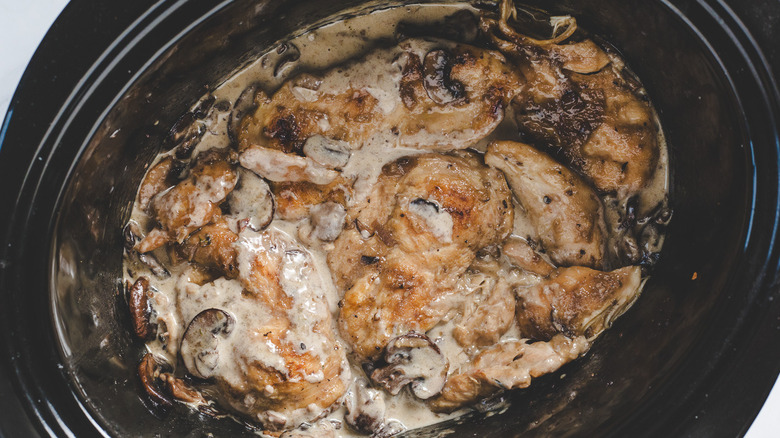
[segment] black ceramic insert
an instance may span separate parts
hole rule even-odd
[[[23,77],[0,133],[0,436],[204,436],[255,436],[233,421],[201,417],[181,407],[162,419],[151,415],[140,398],[134,372],[143,347],[130,337],[116,288],[121,271],[121,230],[140,179],[173,122],[210,88],[289,33],[357,5],[360,1],[273,0],[88,2],[72,0],[48,34]],[[661,259],[640,300],[593,347],[586,357],[534,382],[531,389],[509,393],[510,407],[498,415],[471,414],[450,436],[739,436],[748,428],[780,371],[780,296],[778,292],[778,166],[780,98],[770,65],[777,69],[778,9],[774,0],[733,3],[737,11],[717,0],[567,0],[556,2],[527,2],[555,13],[574,13],[583,27],[613,43],[643,81],[659,112],[670,146],[674,216]],[[430,436],[434,429],[409,436]]]

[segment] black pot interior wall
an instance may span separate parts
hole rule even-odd
[[[754,158],[745,113],[749,112],[724,62],[732,62],[729,53],[712,53],[699,32],[670,5],[658,2],[590,1],[561,1],[555,12],[573,12],[584,27],[615,44],[644,82],[658,109],[669,142],[672,163],[674,216],[661,260],[637,305],[597,342],[585,358],[567,366],[560,373],[538,379],[530,389],[508,394],[509,408],[498,415],[471,414],[454,436],[578,435],[611,434],[651,435],[672,430],[696,409],[691,405],[705,383],[712,382],[717,361],[725,355],[758,292],[755,279],[762,272],[767,250],[761,243],[746,255],[751,225],[754,233],[767,221],[751,216],[752,202],[771,202],[771,195],[754,192]],[[96,101],[76,116],[101,121],[79,138],[83,153],[61,152],[63,163],[74,163],[64,193],[58,204],[61,208],[52,251],[52,295],[55,324],[74,389],[103,429],[115,436],[174,435],[254,436],[232,421],[203,417],[181,408],[162,418],[153,417],[141,401],[134,372],[143,350],[130,336],[117,286],[121,273],[121,230],[145,167],[161,146],[169,126],[212,86],[282,37],[354,5],[357,1],[330,2],[300,1],[239,1],[212,8],[198,1],[162,13],[161,25],[151,23],[93,92]],[[722,429],[736,433],[747,421],[743,416]],[[169,40],[172,44],[149,65],[145,63]],[[692,6],[685,13],[705,14]],[[777,173],[768,183],[776,190]],[[122,66],[141,76],[126,75]],[[190,31],[182,38],[175,37],[183,29]],[[188,30],[187,22],[201,22]]]

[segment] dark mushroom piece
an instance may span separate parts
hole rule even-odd
[[[215,123],[220,114],[229,111],[229,104],[224,101],[217,101],[215,96],[208,94],[201,99],[196,106],[189,112],[183,115],[175,124],[169,132],[168,143],[175,146],[175,155],[177,159],[186,160],[190,158],[206,132],[209,131],[209,127]]]
[[[277,48],[276,53],[280,56],[278,56],[274,70],[274,77],[281,77],[286,72],[293,68],[295,61],[298,61],[300,57],[300,50],[294,43],[284,42]]]
[[[181,379],[174,376],[168,372],[164,372],[159,375],[159,380],[164,383],[167,393],[171,394],[173,398],[181,402],[193,405],[201,412],[212,415],[216,415],[216,411],[211,407],[200,391],[194,388]]]
[[[148,300],[149,286],[149,282],[148,278],[141,276],[128,288],[127,295],[127,300],[134,334],[140,339],[144,341],[150,340],[156,333],[156,324],[151,323],[151,311]]]
[[[371,374],[371,379],[381,385],[393,395],[397,395],[404,386],[411,383],[411,391],[417,397],[424,400],[433,397],[441,391],[445,384],[449,364],[438,348],[426,335],[411,332],[405,335],[397,337],[391,340],[386,347],[384,358],[386,365],[376,369]]]
[[[181,116],[173,126],[170,131],[166,140],[171,149],[175,148],[175,154],[178,159],[186,159],[190,158],[195,147],[206,132],[206,126],[201,120],[197,119],[194,113],[188,112]]]
[[[167,367],[167,364],[161,360],[159,360],[151,353],[147,353],[140,362],[137,369],[138,376],[147,396],[147,398],[152,404],[154,408],[165,410],[169,409],[173,404],[171,400],[160,385],[161,381],[160,377],[164,367]]]
[[[138,231],[135,222],[129,222],[124,230],[125,248],[129,256],[137,258],[140,263],[147,267],[154,276],[160,279],[166,279],[170,277],[170,273],[158,259],[151,252],[147,253],[139,253],[134,248],[136,244],[142,240],[141,234]]]
[[[248,227],[254,231],[261,231],[267,227],[272,221],[274,217],[276,207],[274,198],[271,189],[267,182],[252,172],[242,168],[238,168],[239,178],[235,189],[228,195],[227,200],[230,210],[232,214],[240,214],[239,226],[242,228]]]
[[[218,364],[219,358],[218,348],[220,340],[226,338],[232,331],[235,322],[233,317],[223,310],[212,308],[200,312],[189,324],[183,336],[180,351],[184,364],[190,374],[198,378],[207,379],[212,376]]]
[[[463,84],[451,78],[452,60],[449,52],[440,49],[431,51],[425,55],[423,66],[424,79],[423,83],[428,96],[435,102],[439,104],[460,103],[466,96],[465,88]]]
[[[253,113],[257,106],[255,98],[258,91],[258,84],[252,84],[242,91],[242,92],[236,100],[230,113],[227,125],[227,130],[228,136],[232,143],[238,143],[238,131],[241,120],[248,114]]]

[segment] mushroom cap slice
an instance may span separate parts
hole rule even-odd
[[[252,172],[242,168],[238,168],[239,179],[235,189],[229,194],[227,200],[232,214],[238,215],[240,219],[240,224],[242,227],[246,226],[255,231],[261,231],[267,227],[272,222],[275,212],[275,201],[270,187],[266,181]]]
[[[168,368],[167,364],[153,355],[152,353],[147,353],[140,362],[137,368],[137,374],[149,400],[155,408],[163,410],[169,409],[173,404],[169,396],[165,392],[161,384],[160,376],[164,368]]]
[[[151,320],[151,313],[148,293],[150,285],[148,277],[140,276],[127,290],[127,297],[134,334],[141,340],[146,341],[150,340],[156,333],[157,326]]]
[[[428,52],[424,57],[423,68],[424,79],[423,83],[428,96],[436,103],[442,105],[459,103],[465,99],[466,93],[464,85],[451,77],[453,62],[452,55],[446,50],[439,49]]]
[[[212,308],[200,312],[190,323],[183,336],[180,351],[181,356],[186,367],[190,374],[200,378],[206,379],[212,376],[218,365],[219,357],[219,342],[231,333],[235,323],[234,318],[223,310]]]
[[[394,338],[387,345],[384,358],[387,365],[374,370],[371,375],[372,380],[382,385],[393,395],[397,395],[404,386],[411,383],[411,391],[417,397],[424,400],[432,397],[439,393],[444,386],[449,367],[449,363],[439,349],[426,335],[411,332],[405,335]]]

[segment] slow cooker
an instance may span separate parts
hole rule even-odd
[[[120,297],[122,232],[138,183],[173,123],[207,91],[290,34],[348,11],[387,7],[389,2],[290,0],[204,0],[104,2],[73,1],[67,6],[42,43],[25,74],[0,130],[0,358],[0,432],[15,436],[255,436],[235,421],[201,416],[182,407],[165,416],[155,416],[143,403],[134,371],[144,347],[130,337]],[[780,71],[780,4],[772,1],[674,0],[563,0],[555,3],[533,0],[523,2],[556,14],[575,14],[581,26],[614,44],[643,81],[658,110],[670,147],[673,217],[662,256],[638,303],[598,341],[584,359],[566,365],[560,372],[537,379],[529,389],[508,393],[505,409],[488,412],[476,410],[459,420],[404,434],[410,436],[739,436],[746,431],[780,372],[780,304],[778,266],[780,96],[773,71]],[[490,2],[474,0],[481,8],[493,7]]]

